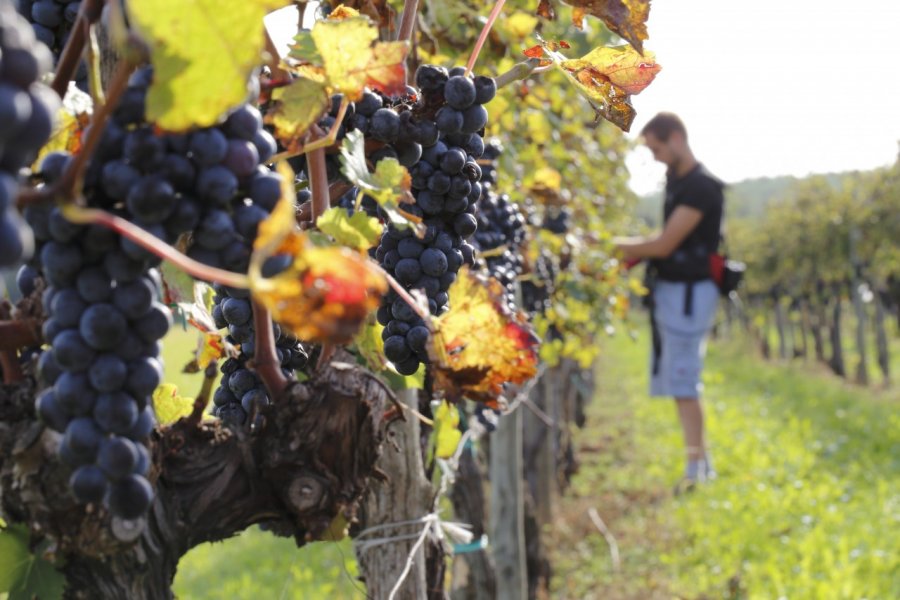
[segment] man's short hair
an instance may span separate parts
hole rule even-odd
[[[687,133],[683,122],[676,114],[668,112],[660,112],[655,116],[645,125],[641,131],[641,135],[645,136],[649,133],[653,134],[656,138],[663,142],[667,141],[673,132],[680,132],[687,140]]]

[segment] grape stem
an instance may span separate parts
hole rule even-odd
[[[94,112],[87,132],[82,141],[82,147],[74,156],[57,182],[36,190],[28,189],[18,195],[17,205],[21,210],[28,204],[60,199],[68,202],[71,198],[76,204],[83,201],[76,192],[89,161],[101,139],[107,120],[127,87],[129,78],[135,67],[129,60],[120,60],[112,77],[107,94],[107,101]]]
[[[474,65],[486,40],[488,35],[500,13],[506,0],[496,0],[495,4],[478,38],[467,63],[465,74],[467,76],[472,72]]]
[[[105,104],[105,98],[102,81],[100,61],[100,49],[96,29],[96,24],[85,22],[84,26],[86,30],[85,60],[88,66],[89,89],[95,109]]]
[[[431,316],[427,309],[423,308],[403,286],[392,276],[388,273],[376,262],[370,259],[370,264],[384,276],[389,284],[397,293],[429,326],[431,321]]]
[[[282,395],[288,384],[288,380],[283,373],[277,356],[271,316],[268,310],[262,305],[257,302],[253,302],[253,314],[255,354],[253,361],[253,366],[269,393],[273,401]]]
[[[79,12],[68,39],[61,53],[51,86],[60,98],[64,97],[70,81],[72,80],[77,69],[78,63],[82,56],[86,40],[86,25],[94,23],[100,18],[103,0],[83,0]]]
[[[404,0],[404,3],[400,26],[397,37],[397,41],[409,41],[414,30],[418,8],[418,0]]]
[[[101,139],[108,119],[128,85],[128,80],[135,67],[133,63],[126,59],[121,59],[117,65],[110,82],[106,102],[94,112],[90,124],[90,128],[82,143],[82,147],[69,163],[54,191],[66,198],[75,198],[80,197],[74,192],[79,185],[89,161]]]
[[[324,148],[320,148],[307,153],[307,163],[310,189],[312,197],[311,200],[311,221],[314,226],[317,222],[317,220],[330,206],[330,198]]]
[[[291,150],[284,151],[273,156],[269,161],[274,163],[308,153],[320,148],[324,149],[335,144],[337,140],[337,135],[349,105],[349,101],[345,96],[341,104],[336,117],[335,122],[329,130],[327,134],[306,144],[302,144]],[[309,132],[321,131],[314,123],[310,128]]]
[[[334,344],[326,343],[322,345],[316,365],[316,371],[321,371],[324,369],[334,356],[337,348]]]
[[[249,289],[249,277],[245,274],[228,271],[206,265],[188,257],[169,244],[129,221],[100,209],[86,208],[73,205],[66,205],[62,208],[64,216],[70,221],[79,224],[96,224],[107,228],[132,241],[153,254],[170,262],[183,271],[195,278],[235,288]]]
[[[187,421],[193,428],[200,424],[204,410],[208,404],[212,394],[213,385],[216,379],[217,373],[217,361],[213,360],[204,371],[204,378],[199,392],[194,401],[191,414],[188,416]]]
[[[498,89],[517,81],[523,80],[529,76],[537,72],[543,72],[538,70],[540,66],[541,60],[537,58],[530,58],[515,65],[507,71],[495,78],[496,85]]]

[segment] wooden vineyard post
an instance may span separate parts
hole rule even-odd
[[[471,526],[474,539],[478,541],[487,531],[487,506],[483,472],[473,448],[467,446],[462,452],[459,459],[459,468],[450,495],[456,519]],[[454,556],[451,597],[455,600],[494,600],[496,593],[496,575],[489,547]]]
[[[831,356],[829,363],[834,373],[842,377],[846,377],[841,330],[842,302],[840,286],[835,284],[832,288],[834,292],[831,322],[829,326],[829,330],[831,345]]]
[[[851,290],[850,291],[856,319],[856,341],[858,360],[855,378],[857,384],[868,385],[868,369],[865,328],[868,321],[862,295],[862,280],[861,276],[862,266],[857,252],[857,248],[861,233],[857,227],[852,227],[849,236],[849,244],[850,262],[852,266]]]
[[[784,309],[780,295],[774,294],[774,301],[775,323],[778,336],[778,344],[779,358],[784,361],[787,357],[786,320],[785,318]]]
[[[879,290],[875,292],[874,304],[875,302],[875,327],[877,355],[877,361],[883,377],[883,384],[886,388],[890,383],[890,360],[889,347],[886,330],[885,292]]]
[[[389,426],[381,456],[375,466],[388,476],[386,481],[374,482],[363,503],[361,520],[364,531],[357,536],[356,554],[369,597],[386,600],[403,574],[409,556],[414,560],[405,579],[394,596],[395,600],[416,600],[428,598],[428,583],[426,573],[426,551],[428,540],[414,548],[425,523],[393,525],[421,519],[430,513],[433,488],[424,473],[419,440],[420,426],[418,419],[405,410],[405,420],[398,420]],[[418,411],[418,390],[409,389],[397,392],[398,401]],[[375,538],[406,537],[401,540],[395,539],[376,545],[366,545]],[[386,526],[367,535],[366,530],[379,526]]]
[[[533,503],[534,514],[541,525],[551,522],[554,508],[557,477],[556,452],[556,430],[553,423],[548,423],[528,408],[523,408],[523,439],[524,475]],[[552,419],[556,420],[557,402],[560,394],[563,369],[561,365],[547,370],[532,390],[529,397],[534,406]]]
[[[497,429],[492,435],[490,459],[491,504],[491,540],[496,571],[497,589],[496,600],[522,600],[527,597],[526,586],[527,578],[525,557],[523,505],[522,461],[522,408],[500,418]]]

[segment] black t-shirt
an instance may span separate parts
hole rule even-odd
[[[665,201],[663,209],[664,221],[667,221],[677,206],[684,205],[700,210],[703,214],[701,221],[668,258],[654,260],[658,276],[663,279],[677,281],[693,281],[709,278],[709,255],[716,252],[719,244],[724,200],[724,183],[707,171],[699,162],[689,173],[679,178],[669,175],[667,179]]]

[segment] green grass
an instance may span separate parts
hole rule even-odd
[[[339,543],[320,542],[297,548],[293,540],[277,537],[252,527],[231,539],[213,544],[203,544],[191,550],[180,562],[174,585],[176,596],[183,600],[227,599],[232,600],[285,600],[323,598],[336,600],[365,598],[365,587],[356,580],[357,570],[352,546],[349,539]],[[182,373],[183,368],[190,360],[197,343],[197,334],[192,330],[184,330],[176,325],[164,341],[165,381],[177,385],[182,395],[193,396],[200,390],[201,375]]]
[[[204,544],[193,549],[181,560],[175,580],[174,589],[177,598],[184,600],[202,599],[295,600],[319,598],[340,599],[354,599],[365,598],[365,587],[356,580],[357,572],[352,546],[349,539],[339,543],[319,542],[298,549],[292,539],[278,538],[269,533],[253,528],[234,538],[216,544]]]
[[[683,468],[681,439],[672,402],[646,396],[646,333],[635,343],[623,336],[609,341],[598,375],[599,387],[586,429],[578,434],[582,467],[568,496],[561,501],[561,523],[554,527],[553,554],[556,576],[553,598],[705,598],[876,599],[900,597],[900,403],[897,393],[852,387],[810,364],[765,364],[744,345],[713,344],[707,368],[707,412],[711,443],[719,479],[685,496],[673,497],[670,490]],[[585,513],[594,505],[617,538],[623,560],[620,572],[613,571],[606,541],[596,533]]]
[[[857,319],[852,303],[845,301],[842,306],[841,333],[844,356],[845,369],[848,380],[855,380],[860,356],[857,343]],[[883,381],[883,375],[877,362],[877,343],[874,322],[874,309],[870,303],[866,308],[868,319],[865,327],[866,371],[870,385],[879,386]],[[888,313],[885,317],[885,331],[888,342],[889,368],[892,378],[896,381],[900,372],[900,331],[896,317]],[[770,311],[770,324],[768,336],[772,359],[777,360],[779,356],[779,341],[775,325],[774,312]],[[789,312],[785,309],[785,315],[790,317],[796,326],[794,330],[795,336],[794,342],[798,347],[802,347],[799,324],[801,317],[798,311]],[[807,337],[807,357],[791,360],[801,363],[815,361],[815,353],[813,337],[810,332]],[[822,331],[826,359],[832,355],[828,329],[823,327]],[[790,334],[785,348],[790,357],[792,351]],[[756,314],[757,327],[762,325],[760,314]],[[830,323],[831,313],[830,309],[826,315]]]
[[[673,498],[670,489],[680,474],[683,451],[672,401],[646,397],[646,336],[644,330],[636,343],[621,335],[609,341],[598,371],[597,399],[589,408],[588,426],[577,434],[581,469],[558,509],[559,521],[546,532],[555,574],[551,598],[580,599],[732,598],[739,599],[877,599],[900,598],[900,393],[852,387],[809,362],[765,363],[746,345],[713,343],[706,373],[709,431],[719,479],[691,494]],[[225,542],[197,547],[182,560],[174,586],[179,598],[363,598],[350,542],[317,543],[297,550],[293,542],[253,529]],[[167,378],[189,394],[200,380],[178,374],[195,342],[193,335],[175,332],[166,344]],[[586,515],[594,506],[616,537],[621,555],[621,570],[612,570],[609,548]]]

